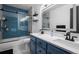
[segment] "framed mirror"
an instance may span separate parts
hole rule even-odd
[[[50,18],[49,20],[50,16],[49,18],[49,12],[45,13],[43,13],[42,16],[42,29],[46,30],[50,29],[50,20],[49,22]]]
[[[78,7],[75,3],[73,6],[74,7],[70,9],[70,29],[72,29],[71,32],[74,33],[79,33],[79,5]]]

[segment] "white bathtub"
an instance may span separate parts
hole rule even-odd
[[[21,36],[23,37],[18,37],[5,39],[0,39],[0,44],[3,43],[5,43],[15,41],[22,39],[25,39],[29,37],[30,36]]]
[[[22,44],[28,41],[31,41],[26,39],[30,38],[27,36],[21,36],[23,37],[18,37],[14,38],[4,39],[0,41],[1,42],[0,45],[0,51],[6,51],[4,50],[14,49],[14,46]]]

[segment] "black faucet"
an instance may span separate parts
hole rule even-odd
[[[63,36],[66,36],[65,40],[75,41],[74,40],[74,38],[78,38],[76,36],[72,36],[72,39],[70,33],[72,32],[67,32],[66,35]]]
[[[74,38],[78,38],[76,36],[72,36],[71,42],[72,41],[74,41]]]
[[[70,40],[70,36],[71,38],[70,33],[71,32],[67,32],[66,35],[63,36],[66,36],[65,40]]]

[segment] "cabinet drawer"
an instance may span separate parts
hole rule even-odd
[[[40,39],[37,39],[37,45],[46,50],[46,42]]]
[[[57,47],[53,45],[49,44],[48,43],[47,50],[47,54],[70,54],[70,53]]]
[[[37,54],[46,54],[46,50],[45,50],[42,48],[38,46],[37,47]]]

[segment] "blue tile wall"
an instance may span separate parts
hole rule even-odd
[[[12,13],[4,11],[3,14],[6,19],[6,21],[4,21],[4,25],[5,23],[8,29],[7,32],[4,28],[3,33],[3,39],[17,37],[29,35],[28,28],[28,21],[25,22],[25,29],[27,29],[23,31],[18,29],[18,15],[16,13]],[[19,12],[20,12],[24,14],[27,13],[28,15],[28,11],[26,10],[24,10],[13,7],[5,5],[3,5],[3,9],[10,11],[16,12],[17,10],[19,14]]]

